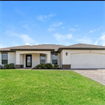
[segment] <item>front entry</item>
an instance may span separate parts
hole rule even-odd
[[[32,67],[32,55],[26,55],[26,67]]]

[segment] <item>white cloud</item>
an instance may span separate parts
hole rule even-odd
[[[19,9],[15,8],[16,12],[20,15],[24,16],[24,13],[18,8]]]
[[[63,29],[66,27],[61,27]]]
[[[71,28],[68,30],[75,31],[79,31],[80,29]]]
[[[38,20],[43,21],[44,21],[45,18],[46,20],[46,15],[41,15],[35,18]]]
[[[26,43],[26,45],[29,45],[29,43]]]
[[[77,30],[73,28],[71,28],[68,30],[75,31]]]
[[[92,40],[90,38],[84,37],[80,39],[77,39],[78,43],[84,43],[91,44],[92,42]]]
[[[54,28],[48,28],[48,31],[56,31],[56,29]]]
[[[29,30],[30,29],[26,24],[21,27],[23,27]]]
[[[47,16],[52,17],[57,16],[54,14],[50,14]]]
[[[92,33],[101,29],[102,28],[104,27],[102,26],[96,29],[88,31],[91,33]]]
[[[54,23],[50,26],[57,27],[58,27],[62,25],[64,23],[60,22],[56,22],[58,23]]]
[[[32,38],[25,34],[20,34],[18,37],[22,39],[24,43],[33,43],[34,41]]]
[[[64,45],[69,46],[67,45],[72,45],[71,41],[67,40],[69,41],[66,40],[62,40],[64,41],[60,41],[55,44],[62,45]]]
[[[55,37],[57,41],[67,40],[72,38],[72,34],[62,35],[58,33],[55,33],[53,36]]]
[[[37,42],[36,45],[39,45]]]
[[[3,45],[5,44],[0,43],[0,48],[10,47],[7,45]]]
[[[96,31],[95,29],[93,30],[91,30],[90,33],[92,33]]]
[[[94,41],[96,42],[93,44],[97,45],[98,43],[98,41]]]
[[[22,39],[22,42],[27,43],[35,43],[36,41],[32,39],[29,35],[25,34],[20,34],[9,31],[5,31],[7,32],[3,33],[9,36],[14,36],[19,38]]]
[[[60,22],[54,22],[56,23],[52,23],[48,29],[48,31],[56,31],[55,27],[58,27],[62,25],[64,23]],[[64,27],[63,28],[64,30]]]
[[[100,33],[103,35],[105,34],[105,32],[102,32],[104,33]]]
[[[51,19],[49,18],[56,16],[55,14],[50,14],[48,15],[40,15],[36,17],[36,19],[43,22],[44,21],[47,19]]]
[[[80,25],[75,25],[77,27]]]
[[[100,44],[104,46],[105,46],[105,32],[101,34],[103,35],[97,39],[94,44],[97,44],[95,45]]]

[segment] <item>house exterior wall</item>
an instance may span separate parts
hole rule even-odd
[[[76,69],[81,68],[105,68],[105,50],[63,50],[59,53],[58,54],[58,64],[60,68],[64,68],[68,67],[67,68],[71,67],[71,69],[76,68]],[[8,52],[8,63],[13,63],[17,65],[23,65],[24,68],[26,68],[26,54],[32,54],[32,68],[36,66],[38,64],[40,64],[40,53],[45,54],[46,54],[46,63],[52,63],[52,55],[50,51],[17,51],[15,52]],[[0,65],[2,65],[1,62],[2,64],[1,59],[1,51],[0,54]],[[66,56],[66,51],[69,54],[67,55]]]
[[[44,53],[46,54],[46,63],[51,63],[51,52],[49,51]]]
[[[61,60],[61,67],[63,63],[63,52],[62,50],[60,54]]]
[[[8,52],[8,65],[10,63],[14,63],[15,65],[16,59],[16,53],[14,52]],[[0,51],[0,65],[2,65],[2,55]]]
[[[62,59],[62,64],[70,64],[71,62],[70,61],[70,57],[69,59],[71,52],[68,50],[63,50],[61,55]],[[68,55],[66,55],[66,53],[67,51]]]
[[[32,54],[32,68],[33,68],[38,64],[40,64],[40,54],[38,53],[34,53],[36,54]]]
[[[26,68],[26,54],[23,54],[24,58],[23,62],[24,60],[24,68]]]
[[[1,64],[1,51],[0,53],[0,66]]]
[[[61,53],[58,53],[58,64],[61,69]]]
[[[50,51],[16,51],[16,64],[20,64],[20,54],[29,54],[38,53],[42,53],[47,55],[47,59],[46,59],[48,64],[49,63],[51,62],[51,56],[50,58],[51,54]]]
[[[32,54],[32,67],[35,67],[35,65],[40,64],[40,54],[46,54],[46,63],[51,63],[51,52],[49,51],[16,51],[16,65],[23,65],[25,69],[26,67],[26,54]],[[23,59],[23,60],[22,61],[22,59]]]
[[[73,68],[82,68],[74,63],[77,62],[79,65],[80,63],[80,59],[83,58],[81,59],[85,61],[83,62],[81,62],[85,64],[85,63],[87,64],[81,67],[84,68],[92,68],[90,67],[95,68],[105,68],[104,64],[105,66],[105,59],[104,61],[105,57],[105,50],[62,50],[62,56],[63,60],[62,65],[70,65],[72,69]],[[89,67],[89,63],[90,61],[94,63],[92,66],[92,63]],[[68,52],[68,56],[66,56],[66,52]],[[96,60],[96,59],[98,59],[97,63]],[[81,56],[78,55],[81,54]],[[91,57],[90,58],[90,59],[87,58]]]
[[[61,52],[59,53],[58,54],[58,62],[59,68],[62,68],[63,57],[63,53]]]
[[[24,62],[24,54],[20,54],[20,62],[23,66]]]
[[[8,52],[8,65],[10,63],[14,63],[15,65],[16,61],[16,53],[14,52]]]

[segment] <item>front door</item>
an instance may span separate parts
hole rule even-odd
[[[26,67],[32,67],[32,55],[26,55]]]

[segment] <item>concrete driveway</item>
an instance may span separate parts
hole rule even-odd
[[[72,70],[80,74],[89,78],[102,84],[105,85],[105,69],[100,69],[96,70]]]

